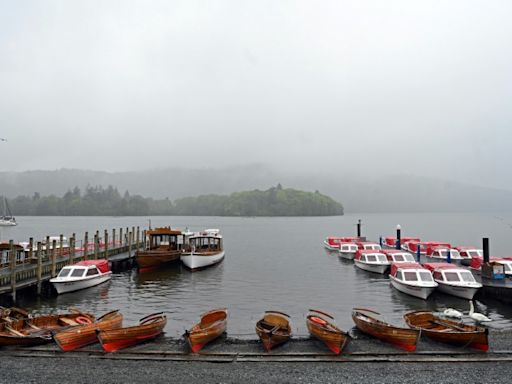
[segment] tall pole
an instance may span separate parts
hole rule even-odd
[[[359,219],[357,225],[357,237],[360,238],[361,236],[361,219]]]
[[[396,227],[396,249],[399,250],[401,249],[401,226],[398,224]]]

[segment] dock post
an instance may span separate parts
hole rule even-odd
[[[112,248],[115,249],[116,247],[116,230],[114,227],[112,230],[112,246],[113,244]]]
[[[98,259],[99,247],[99,237],[98,232],[97,232],[94,237],[94,258],[95,260]]]
[[[140,230],[139,226],[137,226],[136,233],[136,250],[139,250],[140,248]]]
[[[417,244],[417,262],[420,263],[421,253],[421,245],[419,244]]]
[[[401,249],[401,226],[398,224],[396,227],[396,249],[399,250]]]
[[[361,219],[359,219],[357,225],[357,237],[360,238],[361,236]]]
[[[45,251],[45,260],[50,260],[51,256],[50,258],[51,253],[50,248],[50,237],[48,236],[46,236]]]
[[[383,245],[383,238],[381,235],[379,238],[379,244],[381,247],[382,249]]]
[[[132,240],[132,234],[127,232],[128,236],[128,258],[131,259],[132,255],[132,243],[131,238]]]
[[[76,238],[74,232],[72,236],[70,239],[69,244],[70,248],[69,253],[69,264],[73,264],[74,263],[75,255],[75,248]]]
[[[483,258],[484,264],[489,263],[490,259],[489,248],[489,239],[487,238],[483,238],[482,241]]]
[[[33,237],[30,237],[29,240],[29,248],[28,257],[31,263],[34,255],[33,248],[34,244],[33,241]]]
[[[108,260],[108,248],[109,250],[108,243],[108,232],[105,228],[104,233],[104,258]]]
[[[83,255],[84,260],[87,260],[88,258],[88,232],[85,232],[84,238]]]
[[[449,247],[447,250],[447,262],[450,263],[451,263],[451,250]]]
[[[60,260],[63,256],[63,234],[60,234],[59,241],[59,258]]]
[[[142,233],[142,246],[145,251],[146,249],[146,230],[143,230]]]
[[[52,242],[51,262],[51,276],[52,278],[56,276],[56,241],[55,238]]]
[[[16,302],[16,253],[13,240],[10,240],[9,243],[10,268],[11,276],[10,280],[11,284],[11,290],[12,298],[13,302]]]
[[[42,282],[42,246],[41,242],[37,242],[37,294],[41,296]]]
[[[123,230],[121,227],[119,230],[119,243],[120,247],[123,247]]]

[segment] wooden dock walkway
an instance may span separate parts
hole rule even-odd
[[[127,228],[123,235],[123,228],[120,229],[116,238],[116,229],[111,230],[111,237],[106,229],[101,238],[98,230],[94,235],[93,241],[89,242],[88,235],[86,231],[81,247],[76,247],[76,237],[74,233],[67,242],[62,234],[57,239],[47,236],[45,241],[40,241],[35,244],[32,237],[26,247],[19,244],[15,244],[12,240],[7,243],[0,244],[0,295],[10,294],[15,302],[17,290],[32,287],[37,287],[37,293],[41,294],[42,284],[56,276],[62,267],[84,260],[93,259],[107,259],[113,263],[132,262],[136,251],[144,246],[145,236],[145,231],[140,231],[139,227],[132,227],[132,229]]]

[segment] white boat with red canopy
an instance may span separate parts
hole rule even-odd
[[[346,237],[332,236],[328,236],[324,241],[324,246],[329,250],[334,251],[338,251],[341,243],[352,242],[356,243],[355,242],[360,240],[360,238],[356,237]]]
[[[482,286],[482,284],[477,282],[471,272],[466,269],[450,263],[425,263],[422,265],[432,272],[434,280],[438,283],[439,290],[445,293],[468,300],[472,300],[474,296]]]
[[[470,265],[468,264],[467,264],[468,260],[470,262],[473,257],[482,257],[483,259],[483,250],[475,247],[461,246],[455,247],[455,248],[459,253],[462,260],[466,260],[466,263],[463,264],[465,265]]]
[[[355,265],[359,268],[367,271],[377,273],[384,274],[387,269],[389,268],[390,264],[385,254],[377,250],[363,250],[359,249],[356,254],[354,260]]]
[[[416,261],[414,257],[411,253],[402,250],[390,249],[384,249],[380,251],[386,255],[388,260],[392,263],[405,263],[403,262],[413,263]]]
[[[379,251],[383,248],[378,243],[366,241],[359,241],[355,243],[358,245],[358,249],[361,250],[370,250]]]
[[[386,248],[396,249],[397,238],[395,237],[385,237],[383,240],[383,247]],[[402,248],[405,243],[412,241],[420,242],[420,239],[415,237],[401,237],[400,242],[400,248]]]
[[[457,261],[462,259],[459,252],[455,248],[451,248],[451,246],[447,245],[449,246],[439,245],[441,246],[432,247],[429,252],[428,250],[427,252],[427,256],[428,258],[445,260],[447,260],[449,256],[451,260],[457,260]]]
[[[396,289],[406,294],[426,300],[428,297],[435,289],[438,285],[434,280],[430,271],[418,263],[395,263],[391,265],[391,272],[389,276],[392,284]]]
[[[57,277],[50,279],[50,281],[54,286],[58,294],[75,291],[91,287],[105,282],[111,278],[112,273],[109,266],[108,260],[102,259],[90,260],[81,261],[75,264],[69,265],[62,268]]]
[[[507,277],[512,277],[512,257],[490,257],[490,261],[498,263],[504,265],[504,272]],[[478,256],[474,256],[471,261],[469,267],[472,272],[477,274],[481,274],[481,269],[483,262],[483,257]]]
[[[353,242],[342,242],[344,243],[340,243],[339,252],[339,257],[350,260],[353,260],[358,250],[358,245]]]

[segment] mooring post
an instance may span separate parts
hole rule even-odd
[[[420,263],[421,253],[421,245],[419,244],[417,244],[417,262]]]
[[[139,250],[140,248],[140,230],[139,226],[137,226],[136,233],[136,250]]]
[[[382,249],[383,245],[383,238],[381,235],[379,238],[379,244],[381,247]]]
[[[75,255],[75,251],[76,237],[75,233],[73,233],[70,239],[70,243],[69,244],[70,248],[69,253],[70,257],[69,258],[69,264],[73,264],[74,263]]]
[[[42,246],[41,242],[37,242],[37,294],[41,296],[42,280]]]
[[[120,228],[119,231],[119,246],[122,247],[123,247],[123,228]]]
[[[399,250],[401,249],[401,226],[398,224],[396,227],[396,249]]]
[[[112,230],[112,247],[113,249],[117,248],[116,245],[116,230],[114,227]]]
[[[33,248],[34,244],[33,243],[33,237],[30,237],[29,240],[29,248],[28,257],[31,263],[32,263],[32,259],[34,255]]]
[[[55,238],[52,242],[51,264],[51,276],[52,278],[56,276],[56,241]]]
[[[447,250],[447,262],[450,263],[451,263],[451,250],[449,247]]]
[[[87,260],[88,258],[88,232],[85,232],[84,239],[83,254],[84,260]]]
[[[357,237],[360,238],[361,236],[361,219],[359,219],[357,225]]]
[[[50,246],[50,237],[48,236],[46,236],[45,251],[45,260],[50,260],[51,251]]]
[[[60,234],[59,241],[59,258],[61,259],[63,256],[63,234]]]
[[[104,233],[104,258],[108,260],[108,248],[109,250],[108,241],[109,234],[108,236],[108,232],[105,228]]]
[[[98,232],[97,232],[94,237],[94,258],[95,260],[98,259],[99,247],[99,237]]]
[[[131,238],[132,240],[132,235],[130,232],[128,235],[128,258],[130,259],[132,256],[132,243]]]
[[[484,264],[490,262],[489,244],[489,240],[488,238],[484,238],[483,237],[482,242],[483,258]]]
[[[142,247],[145,251],[146,247],[146,230],[143,230],[142,233]]]
[[[12,298],[13,302],[16,302],[16,253],[13,240],[10,240],[9,243],[10,260],[11,284]]]

